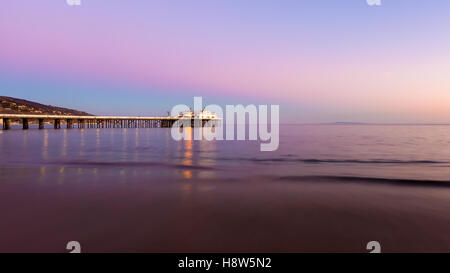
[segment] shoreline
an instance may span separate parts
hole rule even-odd
[[[9,208],[4,214],[4,218],[9,224],[0,231],[0,251],[29,252],[64,252],[63,248],[56,248],[66,238],[75,238],[82,243],[85,252],[287,252],[365,252],[365,241],[381,241],[383,252],[450,252],[450,237],[447,232],[450,227],[450,197],[448,189],[423,188],[374,184],[336,183],[317,183],[310,181],[299,183],[253,180],[234,180],[206,179],[198,181],[153,179],[149,178],[123,182],[111,180],[100,183],[76,182],[60,184],[46,180],[46,185],[22,183],[3,184],[0,196],[0,206]],[[33,218],[22,218],[29,211],[33,211]]]

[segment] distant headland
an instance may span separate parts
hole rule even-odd
[[[50,105],[46,105],[39,103],[17,98],[10,97],[4,96],[0,96],[0,114],[34,114],[63,115],[86,116],[91,116],[93,115],[82,111],[76,110],[60,107]]]

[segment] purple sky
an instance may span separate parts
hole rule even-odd
[[[0,9],[0,94],[79,109],[98,114],[152,115],[163,113],[178,103],[193,104],[193,96],[203,96],[206,103],[223,104],[280,104],[281,116],[285,122],[322,122],[345,121],[378,122],[450,122],[450,1],[384,0],[379,7],[369,7],[364,0],[335,1],[331,0],[290,1],[246,0],[185,1],[111,0],[82,0],[82,6],[68,6],[64,0],[4,0]]]

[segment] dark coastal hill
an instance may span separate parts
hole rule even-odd
[[[21,99],[3,96],[0,96],[0,113],[9,114],[40,114],[63,115],[91,115],[91,114],[81,111],[59,107],[48,105],[41,104],[39,103]]]

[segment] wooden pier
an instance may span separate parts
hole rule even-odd
[[[21,123],[24,130],[29,129],[30,122],[37,121],[38,127],[40,129],[44,129],[45,122],[49,122],[53,123],[53,129],[61,129],[61,122],[65,123],[67,129],[76,128],[155,128],[169,128],[180,118],[176,117],[138,117],[116,116],[75,116],[67,115],[63,116],[59,115],[39,115],[17,114],[0,114],[0,118],[3,122],[3,130],[7,130],[11,128],[11,122],[14,121]],[[221,120],[217,118],[209,118],[211,119],[191,120],[191,125],[194,125],[194,122],[201,122],[203,127],[209,121],[213,121],[212,124],[215,125]]]

